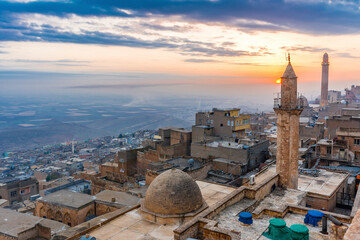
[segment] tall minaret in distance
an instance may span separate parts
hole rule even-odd
[[[328,85],[329,67],[329,58],[327,53],[326,52],[323,56],[322,69],[322,73],[321,90],[321,94],[320,105],[323,106],[327,106],[328,104]]]
[[[279,185],[286,188],[297,189],[298,185],[298,161],[299,139],[299,121],[300,115],[303,109],[299,104],[297,93],[297,78],[290,61],[290,55],[288,55],[288,64],[284,73],[281,79],[281,95],[280,104],[274,107],[274,110],[277,115],[277,143],[276,166],[276,171],[279,175]]]

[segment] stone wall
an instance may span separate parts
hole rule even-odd
[[[253,169],[259,166],[263,162],[267,159],[267,154],[270,141],[266,140],[249,147],[246,149],[240,149],[224,147],[223,146],[213,147],[200,143],[191,143],[191,156],[199,158],[206,159],[222,158],[230,160],[243,165],[247,165],[245,172]]]
[[[242,199],[246,197],[251,198],[258,200],[263,199],[266,195],[270,194],[273,184],[277,185],[279,178],[277,174],[274,175],[269,177],[258,184],[253,188],[243,186],[236,189],[214,205],[205,210],[193,219],[174,230],[174,240],[184,240],[188,238],[211,239],[217,240],[224,239],[240,239],[239,235],[235,233],[230,232],[224,229],[216,228],[216,222],[210,220],[224,209],[238,202]]]
[[[191,156],[198,158],[206,159],[223,158],[238,162],[245,164],[247,164],[247,150],[243,149],[239,149],[223,147],[222,146],[216,147],[211,147],[204,144],[198,143],[192,143],[191,146]]]
[[[242,169],[242,166],[239,164],[234,163],[226,161],[219,161],[215,159],[214,160],[212,163],[212,169],[216,170],[220,170],[227,173],[231,173],[231,174],[240,176],[241,175],[244,173]]]
[[[116,206],[110,203],[104,203],[96,202],[95,205],[96,212],[96,216],[100,216],[105,214],[108,213],[113,212],[121,208],[120,206]]]
[[[352,240],[359,239],[360,233],[360,208],[355,215],[349,228],[346,232],[345,237],[344,235],[344,240]]]
[[[18,240],[26,240],[36,238],[51,239],[51,229],[40,224],[36,224],[33,228],[26,230],[18,234]]]
[[[332,138],[336,137],[336,130],[339,128],[360,128],[360,119],[358,118],[346,117],[348,116],[336,117],[336,116],[326,120],[326,123],[330,137],[329,139],[334,139]]]
[[[91,214],[91,215],[95,215],[95,205],[93,201],[91,203],[79,209],[74,209],[56,205],[45,202],[38,200],[34,211],[34,215],[42,218],[46,217],[45,218],[61,222],[70,226],[75,226],[86,221],[86,217]]]
[[[200,142],[204,141],[205,138],[210,136],[214,136],[214,132],[213,129],[215,128],[211,127],[197,126],[192,126],[192,142]]]
[[[103,179],[95,177],[92,177],[91,180],[92,184],[91,189],[91,195],[95,195],[100,192],[107,189],[107,190],[120,191],[122,192],[127,191],[126,187],[123,186],[123,184],[115,182],[113,182]]]
[[[300,138],[304,139],[309,138],[323,139],[325,130],[324,127],[326,126],[323,124],[315,124],[314,126],[310,126],[302,124],[300,125],[299,134]]]
[[[17,238],[6,235],[2,233],[0,233],[0,240],[16,240]]]
[[[157,151],[155,150],[149,149],[142,152],[139,151],[137,154],[137,173],[143,176],[146,174],[146,169],[147,171],[148,166],[151,162],[155,162],[159,161],[159,156]]]
[[[212,166],[210,162],[202,167],[201,168],[185,172],[189,175],[195,180],[199,179],[203,179],[207,177],[207,173],[212,169]],[[152,170],[148,169],[145,176],[146,185],[150,185],[151,183],[157,176],[161,174],[161,172],[159,172]]]

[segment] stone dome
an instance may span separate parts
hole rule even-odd
[[[167,215],[179,215],[189,213],[200,209],[204,203],[200,189],[194,180],[186,173],[177,169],[172,169],[164,172],[155,178],[148,188],[143,204],[143,207],[147,210],[153,212],[154,214]]]

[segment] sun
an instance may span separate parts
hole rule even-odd
[[[276,82],[276,84],[281,84],[281,79],[277,79]]]

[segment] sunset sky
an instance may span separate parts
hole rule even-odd
[[[108,0],[7,0],[0,3],[0,81],[3,87],[13,90],[22,85],[32,88],[50,85],[72,87],[123,84],[231,84],[275,84],[275,80],[280,77],[286,64],[285,57],[286,52],[290,52],[293,66],[299,78],[299,90],[307,93],[315,94],[320,91],[321,65],[323,52],[328,52],[330,60],[330,89],[343,89],[359,82],[360,76],[360,1],[332,0],[249,0],[245,1],[225,0],[127,0],[112,1]]]

